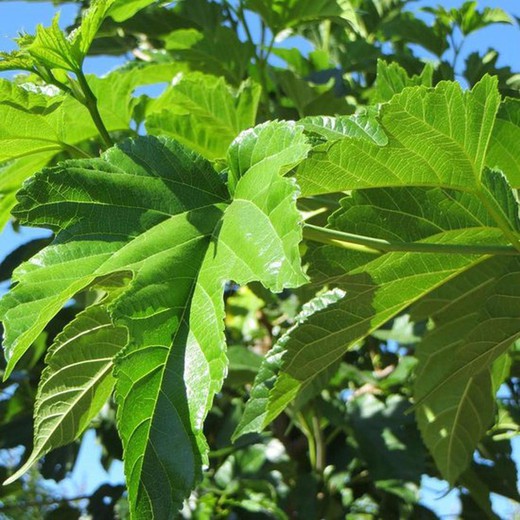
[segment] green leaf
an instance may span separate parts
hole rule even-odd
[[[141,242],[148,231],[161,240],[161,221],[169,222],[169,216],[182,220],[186,211],[225,202],[227,195],[224,187],[211,167],[177,145],[151,138],[132,141],[106,152],[101,159],[66,162],[55,168],[45,170],[31,179],[19,196],[19,204],[14,214],[27,224],[60,230],[55,243],[15,272],[15,278],[25,281],[2,300],[2,310],[10,307],[9,300],[19,294],[25,302],[19,301],[9,312],[12,335],[6,330],[6,350],[17,358],[26,350],[48,321],[66,301],[97,278],[121,270],[129,271],[129,267],[144,260],[143,252],[136,251],[137,259],[128,256]],[[155,154],[152,171],[148,172],[140,158]],[[67,262],[69,276],[57,280],[52,273],[64,269],[63,261]],[[29,288],[32,283],[41,284],[38,293],[33,293]],[[94,224],[89,217],[94,209],[98,215]],[[189,179],[192,171],[200,171],[196,179]],[[164,186],[160,181],[162,177],[169,179],[173,176]],[[169,163],[177,166],[175,171],[170,170]],[[74,234],[74,240],[68,240],[70,232]],[[179,189],[174,194],[172,190],[176,185]]]
[[[486,194],[487,210],[493,216],[497,223],[504,222],[511,231],[520,232],[520,224],[519,201],[517,195],[512,189],[505,176],[500,171],[486,170],[483,172],[482,181],[482,191]]]
[[[132,509],[136,515],[172,516],[199,479],[208,452],[201,427],[216,391],[220,389],[226,370],[223,327],[224,309],[222,295],[225,282],[230,279],[243,284],[256,279],[275,292],[304,283],[306,279],[301,269],[298,245],[301,239],[294,181],[282,177],[283,163],[274,168],[271,160],[243,171],[230,204],[226,187],[209,163],[171,140],[143,137],[108,150],[100,159],[70,161],[35,175],[21,192],[16,214],[26,223],[58,230],[56,241],[16,271],[17,286],[0,301],[0,313],[6,325],[5,349],[9,359],[8,372],[58,310],[77,292],[115,273],[127,273],[133,278],[108,307],[116,326],[126,326],[132,341],[117,358],[116,389],[119,404],[118,421],[125,451],[125,467]],[[309,147],[301,146],[300,161],[304,158]],[[293,125],[285,124],[287,135],[293,135]]]
[[[520,139],[520,100],[507,98],[502,104],[498,113],[493,132],[489,146],[489,151],[486,160],[489,167],[500,169],[507,177],[509,181],[514,188],[520,188],[520,154],[517,152]]]
[[[225,373],[225,360],[220,329],[216,316],[220,310],[212,293],[207,294],[201,283],[200,276],[211,230],[219,219],[219,213],[206,210],[196,215],[192,212],[179,222],[172,221],[169,234],[163,234],[163,243],[152,259],[145,264],[129,290],[114,309],[114,317],[128,327],[132,341],[117,361],[116,375],[117,379],[118,427],[124,449],[125,471],[131,509],[138,518],[169,518],[174,516],[182,502],[200,479],[202,465],[207,462],[207,449],[202,430],[202,423],[214,393],[219,389]],[[177,236],[169,249],[167,240],[174,232]],[[200,303],[201,292],[206,299]]]
[[[237,86],[243,81],[247,74],[247,70],[254,55],[254,46],[249,42],[242,42],[231,28],[220,25],[204,32],[193,29],[180,29],[169,33],[165,39],[165,46],[177,60],[188,63],[191,69],[217,76],[223,76],[229,83]]]
[[[272,169],[282,175],[286,174],[306,156],[310,149],[303,132],[303,127],[290,122],[270,122],[245,131],[234,140],[229,149],[227,158],[229,166],[228,183],[229,191],[233,194],[238,181],[246,172],[265,171]]]
[[[486,7],[481,11],[477,10],[477,1],[467,1],[458,9],[452,9],[451,12],[454,19],[455,19],[461,30],[463,35],[467,35],[475,31],[495,23],[502,23],[511,24],[513,19],[503,10],[499,8],[494,8]]]
[[[86,76],[90,87],[96,97],[103,122],[109,131],[124,131],[129,129],[135,108],[140,98],[133,95],[136,88],[142,86],[170,82],[176,74],[184,70],[183,66],[177,63],[147,64],[139,64],[133,63],[127,66],[114,70],[102,78],[91,75]]]
[[[260,355],[256,354],[247,348],[241,345],[236,345],[228,348],[229,368],[230,373],[236,377],[243,374],[247,377],[251,374],[256,374],[261,364],[262,358]]]
[[[196,73],[191,73],[186,75],[179,75],[173,85],[161,95],[151,107],[146,122],[147,129],[151,134],[166,135],[174,138],[210,160],[225,158],[228,147],[241,131],[254,126],[260,94],[260,87],[249,82],[243,83],[240,89],[235,92],[228,86],[222,78]]]
[[[405,70],[396,62],[389,63],[383,60],[379,59],[377,63],[377,76],[375,85],[370,97],[371,103],[375,103],[388,102],[393,96],[402,92],[406,87],[419,86],[432,87],[433,71],[433,67],[429,64],[426,65],[420,75],[410,77]]]
[[[299,122],[305,129],[308,132],[319,135],[328,141],[335,141],[348,137],[360,139],[365,139],[382,147],[388,143],[388,139],[378,122],[379,109],[372,107],[368,107],[351,116],[339,116],[335,117],[323,116],[313,116],[304,118]]]
[[[313,155],[300,167],[297,177],[304,196],[370,187],[417,185],[426,186],[443,186],[466,190],[478,186],[485,162],[488,142],[490,141],[500,101],[495,79],[487,77],[467,93],[456,83],[441,82],[435,89],[420,88],[406,89],[381,108],[380,123],[383,130],[389,137],[388,146],[381,147],[362,139],[348,138],[318,147]]]
[[[0,231],[4,227],[10,217],[10,213],[16,202],[15,194],[25,179],[31,176],[37,171],[47,165],[54,155],[54,152],[45,151],[40,153],[25,157],[16,160],[5,164],[0,170]]]
[[[84,431],[106,402],[112,392],[115,382],[112,373],[114,357],[127,344],[127,332],[124,327],[114,326],[104,304],[92,306],[77,316],[56,339],[45,358],[47,364],[39,384],[34,413],[35,421],[34,447],[30,456],[21,468],[6,481],[6,485],[18,478],[39,458],[53,449],[71,443]]]
[[[59,27],[59,14],[55,16],[50,27],[45,27],[38,25],[35,35],[22,46],[22,50],[27,52],[40,63],[51,69],[57,68],[77,72],[81,71],[83,61],[103,21],[111,9],[114,0],[93,0],[88,8],[84,13],[80,26],[67,37]]]
[[[520,280],[520,263],[516,260],[491,259],[460,276],[452,283],[433,292],[423,304],[421,316],[426,308],[437,326],[422,340],[417,350],[418,360],[415,392],[417,420],[425,442],[432,454],[442,474],[449,482],[454,483],[471,461],[478,442],[490,426],[494,416],[495,386],[492,382],[492,363],[504,354],[520,335],[520,303],[514,291]]]
[[[98,136],[98,131],[84,106],[70,96],[56,93],[52,86],[46,89],[30,84],[19,86],[5,80],[0,80],[0,162],[6,163],[0,171],[0,229],[4,225],[15,202],[14,196],[24,180],[49,163],[56,154],[66,152],[74,157],[87,155],[79,145],[83,142]],[[156,65],[136,66],[114,71],[103,78],[88,76],[89,83],[100,104],[100,113],[109,132],[128,131],[137,99],[131,95],[138,86],[170,80],[178,69],[174,64]]]
[[[496,395],[500,388],[506,381],[510,377],[512,364],[512,359],[510,354],[506,354],[499,357],[492,365],[491,369],[491,373],[493,389],[493,394]]]
[[[79,102],[68,96],[58,94],[50,88],[51,96],[38,91],[33,85],[18,86],[2,78],[0,82],[0,141],[2,145],[0,153],[0,161],[6,161],[34,154],[39,154],[45,152],[57,153],[64,150],[75,152],[75,144],[98,133],[90,119],[87,110]]]
[[[358,28],[358,20],[354,9],[348,0],[280,0],[275,3],[265,0],[246,0],[245,4],[246,8],[257,12],[272,30],[275,34],[284,29],[306,22],[315,21],[330,18],[336,18],[352,25]]]
[[[482,244],[491,239],[486,239],[486,234],[491,230],[491,236],[500,236],[500,230],[477,196],[462,192],[437,188],[388,188],[384,189],[358,190],[340,201],[340,208],[329,219],[329,228],[377,238],[398,244],[412,244],[446,232],[451,232],[454,242],[460,242],[454,231],[464,234],[468,230],[482,233]],[[314,282],[328,283],[374,259],[374,254],[343,249],[330,245],[314,245],[306,256],[311,261],[309,271]],[[507,202],[512,194],[504,194],[503,203]],[[498,239],[498,243],[504,239]]]
[[[437,253],[390,252],[375,258],[372,254],[342,250],[332,246],[322,246],[311,250],[309,271],[314,281],[337,287],[344,295],[323,306],[320,297],[310,305],[320,305],[322,310],[312,313],[305,311],[295,327],[287,333],[267,358],[256,380],[237,435],[260,430],[275,418],[295,396],[314,380],[319,373],[340,359],[347,350],[356,345],[372,332],[430,292],[485,260],[487,256]],[[503,239],[500,230],[477,198],[471,194],[439,189],[401,188],[357,192],[342,202],[342,208],[332,217],[330,224],[335,229],[402,242],[469,244],[500,243]]]
[[[261,429],[274,419],[301,390],[311,383],[320,372],[342,357],[346,351],[400,312],[433,289],[479,261],[465,256],[449,263],[449,256],[438,255],[436,259],[416,253],[413,257],[395,252],[353,271],[345,280],[342,286],[348,289],[347,296],[312,316],[292,331],[284,342],[284,352],[278,367],[279,373],[273,388],[269,393],[268,402],[260,404],[253,399],[250,404],[251,414],[260,419],[260,409],[267,408],[264,412],[265,420],[261,421]],[[241,433],[252,431],[243,426]],[[262,384],[260,371],[257,385]],[[253,431],[258,431],[256,424]]]
[[[77,144],[97,136],[98,132],[85,107],[71,96],[57,93],[52,86],[45,90],[31,84],[18,86],[6,80],[0,80],[0,115],[2,123],[0,125],[0,142],[2,146],[0,153],[0,161],[5,161],[40,153],[65,151],[75,156],[86,156],[85,152],[77,148]],[[128,131],[132,106],[135,102],[131,97],[132,92],[138,85],[147,83],[146,70],[151,70],[146,67],[142,69],[136,68],[127,72],[116,71],[102,79],[88,76],[93,89],[100,99],[100,110],[109,131]]]
[[[89,49],[103,21],[115,6],[115,0],[92,0],[88,8],[83,14],[80,26],[69,36],[77,53],[80,57],[80,64],[81,64]],[[130,2],[135,4],[135,0]],[[124,2],[128,4],[129,2]]]
[[[59,13],[57,13],[52,21],[51,26],[44,28],[41,24],[36,27],[36,36],[27,38],[26,42],[30,42],[30,44],[22,46],[22,50],[27,52],[36,62],[44,65],[50,69],[57,68],[66,70],[77,71],[81,69],[81,57],[61,29],[59,25]]]
[[[109,10],[109,16],[118,22],[124,21],[130,18],[140,10],[148,6],[148,5],[156,3],[156,0],[114,0]]]

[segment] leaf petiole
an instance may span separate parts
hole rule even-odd
[[[84,99],[77,99],[82,102],[88,110],[99,133],[103,141],[107,148],[113,147],[114,143],[109,134],[104,124],[98,109],[97,100],[88,83],[84,74],[80,69],[76,73],[78,82],[84,96]]]
[[[375,254],[380,254],[398,251],[405,252],[428,253],[491,255],[496,255],[515,256],[520,255],[520,251],[515,248],[510,246],[498,245],[486,246],[488,245],[448,244],[440,244],[417,242],[391,242],[381,239],[354,234],[308,224],[304,224],[303,235],[305,239],[354,250]]]

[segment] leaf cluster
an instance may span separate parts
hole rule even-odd
[[[53,237],[26,243],[0,263],[1,280],[12,283],[0,302],[5,358],[0,408],[1,450],[23,446],[19,470],[0,467],[8,483],[0,510],[8,516],[22,493],[32,490],[25,509],[39,505],[46,518],[78,518],[83,511],[97,518],[360,518],[435,518],[435,514],[418,502],[422,476],[440,477],[460,490],[464,517],[497,518],[491,506],[491,492],[519,501],[510,438],[519,430],[520,250],[520,103],[518,75],[498,65],[496,50],[461,58],[465,36],[492,24],[514,24],[509,14],[467,1],[458,10],[427,6],[419,13],[406,0],[266,0],[168,2],[95,0],[80,3],[75,25],[63,32],[58,21],[17,38],[18,50],[0,55],[0,69],[23,72],[0,85],[0,223],[47,228]],[[38,461],[41,476],[61,482],[75,463],[82,433],[93,428],[104,447],[103,464],[124,459],[126,486],[101,486],[93,495],[70,501],[46,497],[33,468]],[[100,53],[125,57],[127,63],[103,77],[83,74],[84,61]],[[150,85],[163,86],[159,96],[151,96]]]

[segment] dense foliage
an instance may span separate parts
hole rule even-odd
[[[466,2],[459,9],[417,8],[405,0],[187,0],[175,2],[96,0],[81,3],[77,22],[64,33],[58,21],[17,38],[18,50],[0,55],[0,70],[20,73],[0,82],[0,225],[45,227],[54,238],[29,241],[0,264],[1,279],[13,282],[0,301],[5,359],[0,408],[0,448],[25,447],[16,472],[7,458],[0,469],[8,484],[1,492],[0,516],[27,519],[33,505],[44,518],[78,518],[82,510],[96,518],[171,519],[179,514],[186,518],[437,518],[417,500],[422,475],[439,476],[461,490],[463,518],[497,518],[491,507],[491,492],[520,502],[510,440],[519,430],[520,264],[520,76],[498,65],[494,49],[460,58],[465,37],[491,24],[516,24],[507,13]],[[123,458],[127,487],[106,485],[81,501],[50,500],[38,486],[39,476],[63,480],[76,460],[80,435],[93,427],[105,449],[104,465]],[[128,57],[127,63],[102,78],[83,73],[84,58],[97,53]]]

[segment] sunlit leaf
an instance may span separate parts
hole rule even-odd
[[[180,75],[172,86],[161,95],[150,108],[146,123],[147,130],[153,134],[170,136],[209,159],[221,159],[225,157],[228,147],[241,131],[254,126],[260,94],[260,86],[249,82],[244,83],[238,91],[233,91],[222,78],[195,73]]]
[[[306,282],[300,266],[298,245],[301,239],[294,181],[283,177],[285,162],[268,161],[243,168],[231,202],[221,178],[206,161],[169,140],[144,137],[109,150],[99,159],[68,162],[38,174],[24,187],[16,213],[24,222],[57,230],[56,241],[16,271],[17,286],[1,300],[0,310],[7,325],[5,345],[10,370],[57,311],[77,292],[113,273],[126,273],[134,279],[107,308],[116,324],[126,326],[132,340],[118,357],[116,373],[120,431],[125,449],[125,465],[132,507],[137,514],[173,515],[198,480],[207,450],[201,427],[216,391],[221,387],[226,368],[223,328],[224,309],[222,295],[225,282],[230,279],[244,284],[256,279],[275,292]],[[294,133],[293,125],[278,123],[280,135],[284,141],[283,129],[298,141],[302,136]],[[309,148],[301,143],[299,161],[304,158]],[[94,222],[85,217],[94,209],[98,216]],[[266,156],[278,154],[277,149],[265,149]],[[295,165],[299,158],[295,154],[290,161]],[[171,451],[172,434],[176,449]],[[269,132],[269,124],[259,130]]]

